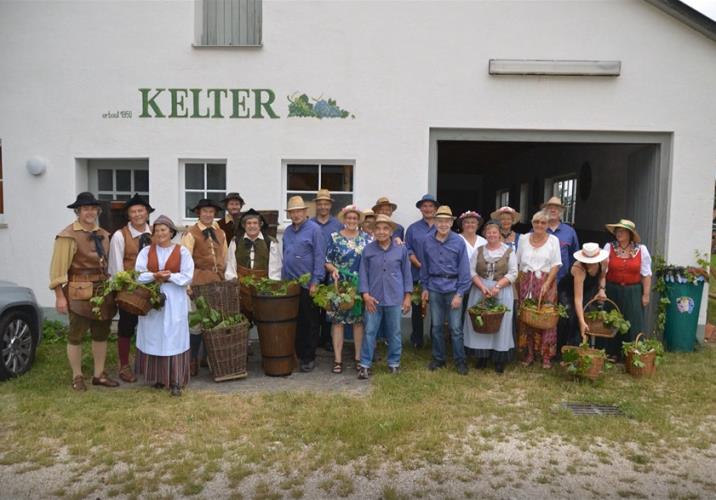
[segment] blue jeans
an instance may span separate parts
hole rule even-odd
[[[431,318],[431,326],[432,356],[434,360],[441,363],[445,363],[446,359],[446,353],[445,344],[443,336],[443,325],[447,315],[448,325],[451,337],[453,357],[456,364],[465,363],[464,341],[462,328],[463,324],[462,319],[462,307],[455,309],[451,309],[451,302],[455,295],[455,292],[443,293],[429,291],[429,303]]]
[[[399,367],[400,363],[402,347],[401,330],[400,332],[401,320],[401,306],[382,306],[378,305],[375,313],[371,313],[366,310],[364,314],[364,318],[365,332],[361,352],[360,366],[370,369],[372,362],[376,344],[376,339],[379,329],[385,332],[388,342],[388,352],[387,363],[389,367]]]

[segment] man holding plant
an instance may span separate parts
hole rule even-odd
[[[318,284],[325,279],[325,244],[319,225],[308,218],[308,210],[301,196],[293,196],[288,201],[286,211],[292,223],[285,230],[282,244],[283,248],[282,257],[282,280],[297,280],[304,274],[310,274],[310,281],[301,287],[299,302],[299,306],[295,347],[300,363],[299,369],[303,372],[311,372],[315,367],[315,354],[319,335],[320,319],[319,311],[312,299]]]
[[[110,244],[108,271],[111,277],[122,271],[134,270],[137,255],[143,248],[151,243],[151,229],[148,223],[149,214],[155,211],[145,198],[137,194],[127,201],[124,208],[129,220],[128,224],[113,234]],[[138,316],[119,308],[118,339],[119,378],[125,382],[132,383],[137,380],[129,364],[129,356],[131,341],[138,323]]]
[[[402,345],[400,329],[401,313],[407,313],[411,308],[412,277],[407,248],[394,242],[392,237],[397,225],[386,215],[377,215],[374,229],[374,241],[366,246],[360,261],[359,272],[359,291],[362,295],[365,305],[365,337],[361,350],[358,379],[369,379],[369,372],[373,359],[377,334],[382,324],[388,340],[388,354],[387,361],[390,372],[395,374],[399,373]]]
[[[85,391],[86,387],[82,373],[82,339],[88,329],[91,333],[94,365],[92,384],[115,388],[119,383],[108,376],[105,371],[107,344],[113,312],[108,312],[107,317],[98,320],[94,315],[89,301],[93,294],[107,279],[107,260],[109,252],[109,233],[98,226],[98,218],[101,210],[99,201],[89,191],[78,194],[75,202],[67,206],[75,211],[77,220],[62,230],[55,239],[50,269],[50,283],[49,288],[55,292],[57,313],[69,315],[69,328],[67,354],[72,373],[72,388],[76,391]]]

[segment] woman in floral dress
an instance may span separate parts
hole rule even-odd
[[[368,235],[359,229],[363,216],[361,211],[354,205],[349,205],[342,209],[338,216],[339,220],[344,223],[344,229],[338,232],[332,233],[328,246],[325,266],[327,271],[334,282],[349,280],[358,285],[358,271],[362,252],[368,242]],[[352,324],[356,358],[360,355],[363,336],[362,311],[362,301],[358,300],[352,309],[346,311],[340,310],[327,313],[327,319],[332,322],[332,329],[331,333],[334,352],[334,358],[333,373],[342,373],[343,369],[342,354],[344,339],[344,324]],[[358,367],[359,359],[355,359],[356,367]]]

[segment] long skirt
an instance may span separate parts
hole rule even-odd
[[[541,355],[543,362],[548,362],[556,355],[557,335],[557,327],[546,330],[538,330],[519,322],[518,345],[520,349],[526,349],[528,353],[528,359],[533,358],[536,353]],[[539,279],[534,272],[527,272],[521,275],[519,287],[519,297],[520,303],[529,298],[538,301],[542,286],[549,273],[543,273]],[[553,283],[547,292],[542,298],[542,302],[548,302],[557,305],[557,290],[556,283]]]
[[[609,339],[597,338],[596,343],[597,347],[605,349],[608,355],[620,358],[622,355],[621,350],[622,342],[626,342],[633,341],[637,334],[644,331],[644,311],[641,300],[642,299],[643,287],[641,283],[630,285],[621,285],[607,281],[606,286],[606,293],[609,298],[617,304],[625,319],[632,324],[626,335],[617,334],[614,338]]]
[[[180,354],[169,356],[159,356],[147,354],[137,348],[135,364],[135,370],[139,375],[143,375],[146,383],[152,385],[159,383],[167,387],[174,385],[181,387],[186,386],[189,381],[191,354],[190,349]]]
[[[465,347],[475,350],[476,357],[481,358],[491,357],[495,362],[507,362],[509,352],[514,346],[513,335],[514,293],[511,285],[500,290],[497,298],[499,303],[504,305],[510,310],[504,314],[498,333],[484,334],[475,332],[469,314],[465,314],[463,330]],[[467,303],[468,308],[483,300],[483,295],[479,288],[472,286]],[[489,290],[494,287],[496,281],[482,278],[483,283]]]

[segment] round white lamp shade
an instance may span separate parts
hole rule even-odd
[[[29,173],[34,176],[39,176],[45,173],[47,169],[47,160],[43,158],[39,157],[32,157],[26,162],[26,167]]]

